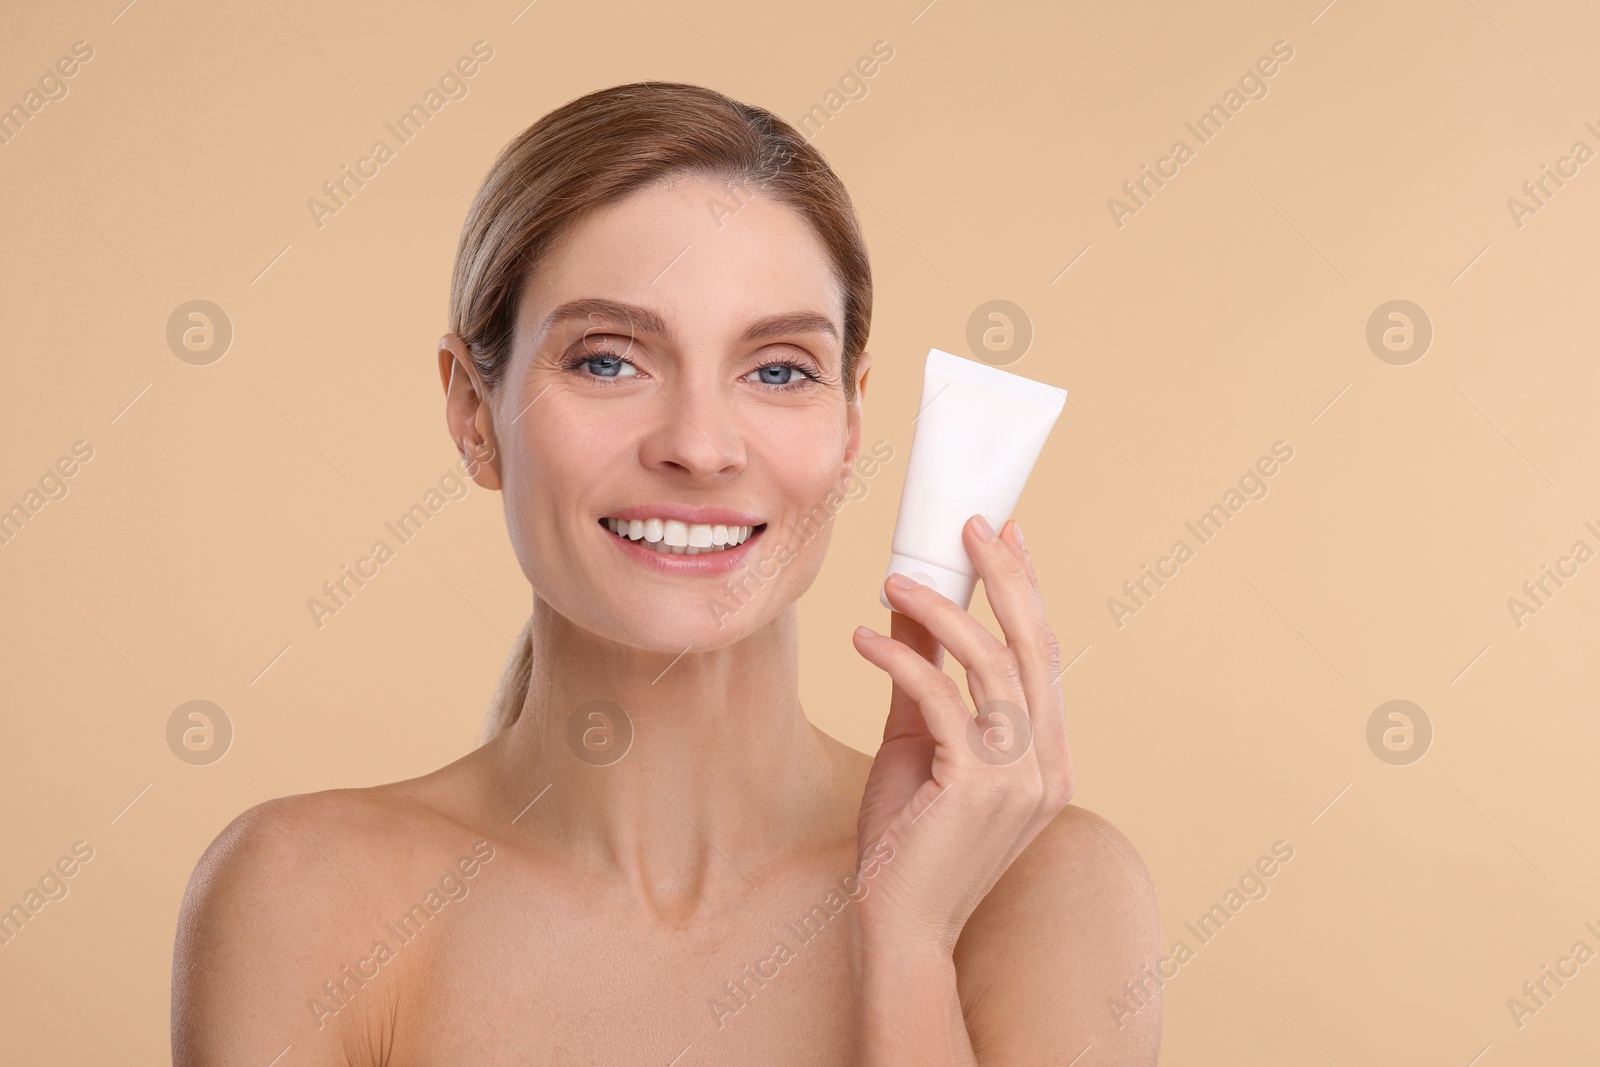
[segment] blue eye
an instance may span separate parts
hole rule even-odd
[[[806,384],[816,382],[810,372],[798,363],[779,361],[762,366],[752,373],[759,376],[759,380],[764,384],[787,390],[803,388]]]
[[[598,376],[607,377],[614,377],[621,376],[621,372],[624,362],[618,357],[606,355],[591,358],[584,361]]]
[[[613,380],[623,377],[632,376],[638,372],[626,373],[623,368],[632,368],[631,364],[621,356],[607,349],[586,350],[567,362],[564,369],[571,371],[581,367],[588,367],[590,371],[582,376]]]

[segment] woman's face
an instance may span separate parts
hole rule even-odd
[[[680,177],[590,214],[550,251],[523,291],[508,370],[482,412],[456,414],[457,390],[451,389],[452,433],[478,426],[495,454],[478,478],[501,488],[513,546],[535,593],[563,616],[590,631],[631,646],[672,653],[726,645],[758,629],[799,598],[821,568],[835,510],[860,447],[860,394],[870,359],[857,360],[858,399],[846,404],[842,377],[843,297],[822,244],[801,215],[749,188],[698,177]]]

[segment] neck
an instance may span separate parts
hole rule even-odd
[[[576,626],[535,597],[530,689],[518,720],[497,741],[497,757],[519,836],[551,843],[595,874],[620,878],[659,910],[682,910],[712,892],[745,891],[759,881],[750,872],[783,853],[829,843],[830,796],[839,779],[834,747],[805,717],[798,695],[797,609],[792,605],[762,628],[725,647],[706,651],[656,652],[623,646]]]

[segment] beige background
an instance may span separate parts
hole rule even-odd
[[[1600,124],[1599,17],[1590,5],[1474,0],[1408,3],[1007,4],[659,2],[328,6],[297,0],[11,6],[0,50],[0,105],[18,101],[76,40],[95,55],[0,153],[6,225],[0,295],[7,344],[0,506],[15,504],[80,439],[95,455],[0,553],[4,719],[0,903],[9,906],[79,839],[95,856],[0,954],[0,1026],[9,1062],[165,1063],[171,944],[179,900],[193,861],[231,817],[267,796],[394,780],[428,771],[468,748],[530,594],[509,550],[498,498],[478,489],[448,507],[320,631],[304,604],[452,465],[433,359],[464,202],[503,143],[546,111],[592,88],[646,77],[702,82],[798,122],[879,39],[895,53],[815,141],[851,186],[873,255],[877,293],[866,439],[890,441],[898,456],[841,515],[826,569],[802,603],[807,711],[837,737],[870,753],[879,739],[888,685],[848,647],[853,625],[884,623],[876,604],[927,348],[965,354],[969,315],[992,298],[1024,308],[1035,338],[1013,369],[1071,393],[1019,510],[1062,641],[1080,800],[1126,830],[1158,883],[1168,946],[1279,839],[1295,857],[1166,987],[1166,1063],[1548,1065],[1595,1048],[1600,962],[1591,962],[1519,1029],[1505,1002],[1600,923],[1596,784],[1600,562],[1590,562],[1519,628],[1505,602],[1600,523],[1594,309],[1600,162],[1590,162],[1519,229],[1506,201]],[[316,228],[305,203],[480,38],[495,57],[342,211]],[[1106,603],[1280,439],[1295,457],[1139,614],[1117,628]],[[1105,202],[1169,145],[1280,39],[1295,56],[1138,214],[1116,227]],[[199,697],[221,705],[236,731],[224,760],[199,768],[174,758],[164,730],[175,707]],[[174,308],[199,297],[223,307],[236,333],[226,357],[206,367],[179,361],[164,338]],[[1398,297],[1419,303],[1435,328],[1426,356],[1404,367],[1378,360],[1364,338],[1373,309]],[[1391,698],[1419,704],[1435,730],[1425,759],[1391,766],[1367,747],[1367,719]]]

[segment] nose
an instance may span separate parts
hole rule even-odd
[[[710,481],[735,478],[743,473],[747,459],[744,437],[731,396],[713,380],[682,375],[669,384],[655,383],[655,410],[650,427],[641,444],[641,460],[648,468],[684,472],[695,480]]]

